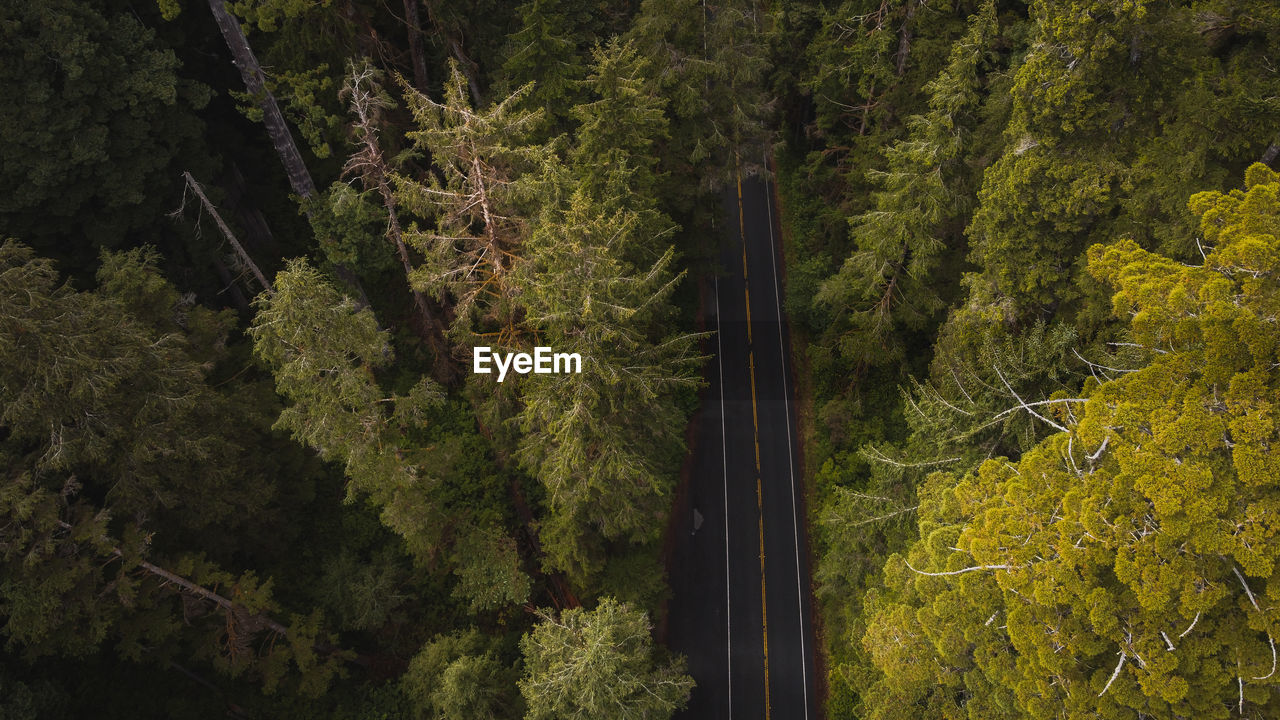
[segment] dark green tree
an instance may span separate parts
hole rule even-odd
[[[825,282],[815,301],[835,308],[840,318],[840,351],[859,365],[901,361],[904,353],[902,331],[925,328],[944,306],[938,291],[938,267],[972,190],[964,160],[982,101],[982,71],[997,31],[996,6],[986,1],[971,20],[969,32],[953,46],[947,68],[924,88],[929,94],[929,112],[908,119],[909,136],[886,149],[887,170],[871,172],[870,179],[881,188],[875,195],[875,208],[850,220],[856,252],[846,260],[840,271]]]
[[[57,1],[40,3],[6,2],[0,9],[0,21],[7,39],[0,53],[0,82],[9,98],[0,111],[0,130],[8,140],[0,161],[0,234],[26,238],[44,252],[75,256],[78,263],[90,264],[100,247],[121,247],[130,233],[154,225],[178,195],[178,171],[171,166],[178,154],[193,154],[192,143],[203,131],[194,113],[208,101],[209,89],[178,76],[178,59],[134,13],[114,3]]]

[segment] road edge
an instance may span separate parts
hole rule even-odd
[[[814,499],[816,494],[813,478],[807,470],[810,464],[807,453],[813,433],[813,395],[808,372],[808,357],[795,351],[797,329],[786,309],[787,257],[792,241],[790,230],[782,220],[785,209],[779,191],[777,167],[773,153],[769,152],[766,162],[771,177],[767,185],[774,212],[772,220],[779,241],[775,250],[778,276],[783,288],[780,311],[785,315],[787,334],[787,368],[794,399],[796,450],[794,461],[801,480],[800,498],[805,526],[803,551],[808,588],[809,615],[814,638],[811,651],[814,673],[815,706],[819,720],[827,719],[828,688],[825,625],[816,596],[813,571],[815,563],[813,544],[810,536],[814,525]],[[805,347],[809,343],[807,334],[801,330],[799,336]]]

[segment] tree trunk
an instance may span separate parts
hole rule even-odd
[[[265,85],[265,79],[260,66],[242,31],[238,20],[227,10],[224,0],[207,0],[210,8],[248,91],[257,101],[263,113],[263,120],[273,145],[285,168],[294,193],[306,200],[315,195],[316,188],[275,99]]]
[[[1267,165],[1271,165],[1280,154],[1280,138],[1276,141],[1271,143],[1260,158],[1260,162]]]
[[[408,45],[412,64],[415,87],[421,92],[427,93],[428,78],[425,54],[422,41],[419,15],[418,0],[403,0],[408,34]]]
[[[274,290],[271,284],[235,237],[218,212],[205,195],[202,187],[188,172],[184,171],[183,176],[187,184],[197,196],[205,208],[214,219],[219,229],[240,258],[255,276],[265,291],[269,294],[273,294]]]
[[[240,27],[238,20],[227,10],[224,0],[207,0],[211,10],[249,93],[256,98],[263,113],[263,121],[279,158],[284,166],[294,193],[305,200],[315,197],[316,187],[274,97],[265,86],[265,79],[260,66]],[[360,307],[368,307],[370,303],[357,275],[344,265],[334,263],[335,274],[356,294]]]
[[[912,39],[911,24],[920,3],[909,0],[904,21],[900,29],[899,44],[896,54],[896,73],[899,78],[905,74]]]

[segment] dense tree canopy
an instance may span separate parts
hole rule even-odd
[[[662,647],[668,554],[690,422],[707,360],[698,285],[716,274],[724,191],[757,174],[776,192],[799,422],[829,718],[1277,717],[1274,420],[1280,220],[1280,8],[1267,0],[899,0],[395,1],[0,1],[0,135],[0,717],[670,718],[686,704],[693,682]],[[516,353],[547,346],[582,357],[581,374],[472,374],[474,351]]]

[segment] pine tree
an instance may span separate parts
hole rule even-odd
[[[567,157],[568,174],[576,190],[596,203],[603,213],[624,212],[636,215],[637,227],[631,231],[640,241],[625,249],[624,260],[639,265],[653,262],[666,251],[675,228],[673,222],[661,209],[661,194],[670,177],[659,168],[659,150],[669,138],[669,124],[664,112],[666,101],[654,92],[648,78],[652,64],[637,53],[633,43],[615,39],[593,51],[593,66],[585,84],[589,98],[569,112],[578,122]]]
[[[929,113],[908,119],[909,137],[885,149],[888,170],[869,173],[870,179],[882,188],[875,194],[875,209],[850,220],[856,250],[838,272],[824,283],[816,302],[834,307],[843,317],[839,347],[859,365],[901,361],[904,350],[901,332],[924,327],[944,305],[936,290],[936,271],[957,218],[963,217],[969,189],[963,159],[982,99],[981,70],[998,29],[994,2],[986,2],[971,20],[968,34],[954,45],[946,69],[924,89],[929,93]]]
[[[767,78],[770,68],[768,51],[770,19],[754,0],[724,0],[713,7],[707,33],[711,77],[706,89],[709,104],[706,126],[707,134],[700,142],[699,151],[707,154],[708,172],[703,180],[714,187],[732,183],[736,173],[755,175],[765,172],[765,163],[770,144],[769,122],[774,104],[769,94]]]
[[[259,311],[251,328],[256,354],[272,368],[278,390],[289,402],[276,423],[325,458],[341,463],[349,480],[348,501],[366,498],[380,511],[383,524],[402,536],[412,557],[424,566],[450,568],[460,577],[459,595],[479,609],[493,609],[526,601],[530,586],[512,542],[489,509],[458,488],[469,483],[484,484],[493,478],[469,477],[485,450],[472,444],[473,435],[454,427],[443,434],[436,426],[446,413],[444,390],[430,378],[421,377],[402,393],[384,391],[379,374],[394,364],[387,332],[379,329],[370,308],[358,308],[304,261],[293,261],[275,280],[276,293],[258,298]]]
[[[648,620],[644,613],[605,597],[594,610],[572,609],[557,616],[543,612],[540,623],[520,641],[525,661],[525,674],[518,684],[528,706],[525,720],[633,720],[664,720],[683,707],[694,682],[684,673],[682,660],[660,661],[655,657]]]
[[[529,108],[539,110],[548,136],[554,136],[564,129],[568,109],[577,104],[585,68],[579,53],[580,31],[568,3],[563,0],[528,0],[518,8],[522,27],[508,39],[509,53],[503,65],[503,78],[513,89],[532,84],[532,88],[523,101]]]
[[[513,184],[520,170],[536,162],[541,149],[522,142],[536,126],[541,114],[517,109],[521,98],[529,92],[528,85],[483,111],[474,109],[466,94],[463,75],[453,63],[443,102],[438,103],[413,89],[403,88],[418,128],[407,134],[417,147],[429,153],[439,171],[424,182],[400,175],[395,176],[398,196],[407,209],[432,220],[433,226],[406,228],[406,237],[425,257],[413,276],[415,287],[443,301],[453,314],[451,328],[455,341],[465,345],[482,334],[497,337],[492,344],[504,348],[513,345],[515,329],[509,273],[524,233],[522,220],[515,209]]]
[[[259,309],[251,330],[257,355],[272,368],[278,391],[290,401],[276,424],[327,458],[342,462],[350,480],[349,499],[366,493],[380,509],[385,523],[404,537],[411,551],[425,558],[433,555],[440,540],[441,518],[430,493],[438,478],[420,475],[407,429],[424,424],[429,413],[441,403],[441,391],[434,382],[424,378],[405,395],[387,394],[379,385],[375,372],[393,359],[386,332],[379,329],[370,309],[359,309],[304,261],[293,261],[275,280],[276,293],[258,298]]]
[[[582,357],[582,373],[560,376],[531,375],[521,384],[521,461],[548,489],[552,518],[547,522],[568,534],[600,533],[605,538],[642,542],[658,537],[673,481],[673,460],[680,454],[682,414],[676,402],[677,391],[696,384],[696,335],[660,331],[672,313],[668,298],[683,275],[671,272],[673,254],[670,249],[650,267],[636,271],[621,261],[631,244],[651,240],[638,234],[635,214],[604,213],[583,194],[574,194],[565,209],[548,208],[539,219],[518,272],[527,325],[558,352],[577,353]],[[553,531],[543,542],[553,564],[581,580],[597,568],[582,567],[580,541],[560,542],[565,539]]]

